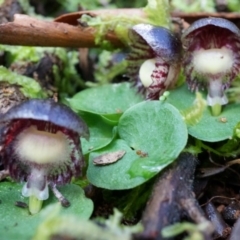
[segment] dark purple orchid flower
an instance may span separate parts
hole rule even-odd
[[[147,24],[139,24],[134,26],[130,29],[129,36],[132,43],[130,52],[128,58],[129,65],[128,72],[130,78],[135,84],[139,90],[146,94],[146,99],[152,99],[150,100],[158,99],[166,89],[168,89],[174,85],[177,79],[181,64],[181,55],[182,47],[180,40],[169,30],[163,27],[158,27]]]
[[[213,115],[218,115],[221,111],[221,106],[227,104],[228,100],[224,92],[230,85],[230,84],[240,71],[240,31],[236,25],[226,19],[218,18],[209,18],[201,19],[195,22],[183,33],[182,40],[185,52],[183,62],[184,70],[189,87],[190,90],[194,91],[207,87],[208,91],[207,102],[210,107],[212,105]]]
[[[24,102],[12,108],[1,116],[0,123],[3,127],[2,131],[1,146],[1,156],[3,160],[4,168],[9,171],[10,176],[17,181],[26,182],[22,190],[22,195],[40,203],[49,197],[48,186],[52,187],[53,191],[64,205],[68,204],[67,200],[57,191],[56,186],[69,183],[73,176],[79,176],[84,163],[81,148],[80,137],[89,137],[88,127],[72,110],[65,106],[50,100],[31,99]],[[34,214],[40,210],[41,206],[38,204],[29,202],[30,212]]]

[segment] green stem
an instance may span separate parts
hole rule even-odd
[[[222,156],[222,154],[216,150],[206,145],[200,140],[196,139],[195,144],[196,142],[196,146],[200,149],[203,149],[207,151],[211,152],[219,156]]]
[[[43,200],[38,200],[40,199],[36,198],[37,197],[33,195],[29,197],[29,210],[32,215],[33,215],[37,213],[41,210],[42,206]]]
[[[218,104],[214,104],[216,105],[211,106],[212,114],[214,116],[219,116],[222,110],[222,105]]]

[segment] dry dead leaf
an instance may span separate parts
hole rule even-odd
[[[125,155],[126,151],[122,150],[120,150],[118,151],[112,152],[103,154],[98,156],[93,159],[93,163],[96,165],[105,165],[113,163],[119,160]]]

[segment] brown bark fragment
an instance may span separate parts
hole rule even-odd
[[[193,184],[195,168],[198,160],[192,155],[188,153],[182,153],[176,161],[167,169],[163,173],[159,178],[154,186],[153,191],[142,218],[142,222],[144,227],[144,231],[137,239],[159,240],[163,238],[160,231],[165,227],[180,221],[185,214],[196,223],[201,223],[205,222],[209,223],[209,229],[206,230],[205,239],[209,239],[212,231],[212,225],[206,218],[195,197],[192,184]]]

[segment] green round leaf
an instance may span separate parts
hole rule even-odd
[[[143,101],[143,96],[137,93],[135,89],[131,87],[130,83],[121,83],[119,84],[108,84],[93,88],[89,88],[78,93],[72,98],[68,100],[70,106],[74,109],[78,111],[90,112],[95,114],[102,115],[106,118],[113,121],[117,121],[122,114],[125,110],[139,102]]]
[[[186,145],[187,139],[188,137],[186,125],[183,121],[182,117],[177,109],[169,104],[156,101],[147,101],[138,104],[127,110],[120,119],[119,126],[119,136],[128,143],[130,147],[142,153],[146,153],[148,157],[146,158],[142,158],[141,161],[137,160],[134,163],[130,171],[131,175],[142,176],[147,179],[158,173],[163,168],[175,160]]]
[[[190,135],[198,139],[205,141],[212,142],[216,142],[228,139],[232,137],[234,128],[240,120],[239,104],[229,104],[225,106],[224,105],[222,113],[218,116],[212,116],[210,108],[207,106],[198,122],[194,124],[188,124],[188,131]],[[170,94],[167,99],[167,102],[170,103],[181,111],[191,108],[193,105],[196,95],[188,90],[186,84],[177,89],[170,92]],[[206,98],[206,93],[204,93],[202,97]]]
[[[90,153],[89,160],[89,166],[87,172],[87,177],[92,184],[102,188],[111,189],[127,189],[135,187],[145,182],[156,174],[169,164],[174,161],[186,145],[187,137],[187,129],[178,110],[169,104],[161,103],[158,101],[146,101],[138,104],[127,110],[123,115],[120,120],[118,128],[121,139],[114,141],[106,147],[98,151]],[[123,149],[126,153],[121,159],[114,163],[107,165],[94,165],[93,162],[94,158],[102,154],[115,152]]]
[[[1,193],[0,198],[1,202],[0,207],[1,216],[0,221],[0,225],[1,239],[16,239],[20,240],[31,239],[42,220],[40,214],[32,215],[29,214],[28,209],[15,206],[16,201],[26,202],[27,204],[28,199],[21,196],[22,184],[18,184],[9,182],[0,182],[0,191]],[[81,218],[87,219],[91,216],[93,209],[93,205],[92,201],[84,196],[84,192],[81,188],[76,185],[67,185],[63,187],[59,187],[60,192],[67,197],[71,204],[71,206],[67,208],[61,208],[61,214],[73,214]],[[56,203],[57,199],[51,194],[49,199],[44,202],[43,209],[51,204]]]
[[[115,127],[111,126],[104,121],[100,116],[93,114],[86,113],[81,116],[84,120],[88,126],[90,133],[90,137],[88,141],[84,138],[81,139],[82,146],[83,152],[84,155],[90,153],[88,152],[94,151],[101,148],[106,146],[107,145],[113,140],[117,133],[116,126]]]

